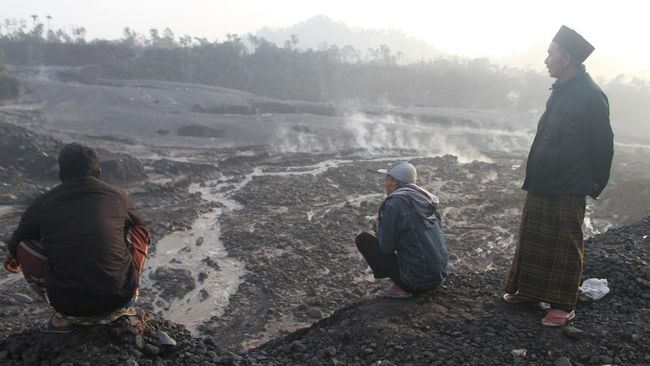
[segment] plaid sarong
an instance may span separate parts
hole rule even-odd
[[[584,251],[582,225],[585,213],[585,196],[556,196],[528,193],[523,210],[518,243],[506,288],[506,293],[514,293],[518,291],[519,295],[530,300],[545,302],[562,307],[574,307],[576,303],[583,265]]]

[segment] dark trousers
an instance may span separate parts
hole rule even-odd
[[[386,254],[380,250],[378,239],[370,233],[364,232],[357,236],[355,241],[358,249],[365,259],[369,266],[372,270],[375,278],[389,278],[399,287],[408,292],[415,293],[414,289],[403,283],[400,278],[399,272],[399,264],[397,256],[395,253]]]

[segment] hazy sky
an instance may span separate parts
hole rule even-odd
[[[286,27],[318,14],[325,15],[358,28],[394,28],[430,43],[437,48],[450,53],[471,56],[505,57],[513,53],[523,52],[535,46],[546,45],[560,25],[565,24],[577,30],[597,48],[589,61],[595,69],[619,70],[627,75],[650,75],[650,50],[646,38],[650,33],[650,5],[644,1],[612,0],[573,1],[563,0],[532,1],[518,0],[506,0],[384,1],[330,0],[326,1],[256,0],[223,1],[195,0],[114,0],[110,1],[88,0],[0,0],[2,7],[0,18],[18,18],[29,19],[30,14],[51,15],[56,27],[83,26],[87,28],[89,38],[120,38],[124,27],[129,26],[142,34],[152,27],[161,28],[170,27],[177,35],[186,34],[223,39],[226,33],[247,34],[265,26]]]

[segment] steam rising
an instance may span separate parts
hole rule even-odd
[[[472,119],[473,126],[445,125],[405,118],[393,114],[371,115],[359,112],[346,114],[341,120],[330,120],[331,125],[326,126],[320,125],[310,128],[302,126],[290,128],[285,124],[277,128],[270,144],[274,151],[285,153],[334,153],[342,151],[359,151],[368,157],[384,155],[395,152],[421,156],[438,156],[450,154],[456,156],[461,164],[474,161],[489,162],[493,161],[488,156],[490,152],[525,153],[532,140],[532,132],[521,129],[516,129],[511,126],[503,126],[500,121]],[[458,118],[453,115],[444,115],[449,118]]]
[[[387,149],[396,150],[415,151],[427,156],[433,156],[449,154],[457,156],[459,162],[464,163],[475,161],[490,162],[489,158],[470,145],[461,148],[457,145],[449,142],[449,135],[445,134],[443,130],[434,128],[433,126],[421,124],[415,121],[408,121],[392,115],[383,115],[372,119],[364,114],[356,113],[345,118],[345,128],[354,136],[354,145],[373,154],[379,154]]]

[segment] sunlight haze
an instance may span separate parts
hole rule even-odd
[[[258,1],[247,1],[228,3],[194,0],[182,1],[134,1],[116,0],[111,2],[71,0],[4,0],[2,18],[19,18],[31,22],[30,15],[53,16],[52,24],[59,27],[85,26],[89,38],[115,39],[122,37],[122,30],[128,26],[143,34],[151,28],[171,28],[177,36],[185,34],[213,39],[223,39],[227,33],[248,34],[265,27],[288,27],[320,14],[345,23],[352,28],[399,30],[410,36],[428,43],[437,49],[450,54],[471,57],[488,57],[494,61],[543,69],[543,58],[536,61],[541,48],[545,48],[560,25],[565,24],[575,29],[595,46],[596,50],[586,64],[596,76],[650,76],[650,50],[644,44],[643,36],[650,33],[650,25],[645,21],[647,5],[642,2],[620,1],[613,8],[611,2],[599,1],[549,1],[541,2],[503,1],[404,1],[398,2],[376,1],[348,1],[310,2],[285,0],[272,2]],[[521,56],[515,61],[511,60],[513,54]],[[523,54],[530,54],[527,59]]]

